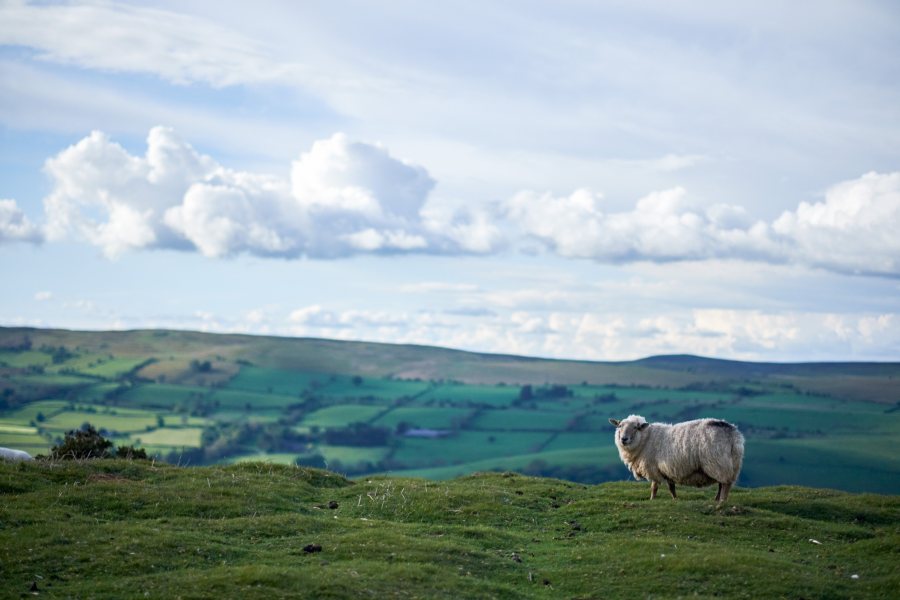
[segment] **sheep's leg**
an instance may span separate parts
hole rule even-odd
[[[651,481],[651,494],[650,499],[652,500],[656,498],[656,496],[659,484],[655,481]]]
[[[720,483],[720,490],[721,490],[719,495],[718,502],[723,503],[726,501],[733,483]]]
[[[723,486],[722,482],[718,483],[718,488],[717,493],[715,498],[715,502],[719,502],[721,498]]]
[[[671,495],[673,499],[676,499],[675,483],[671,480],[667,480],[668,488]]]

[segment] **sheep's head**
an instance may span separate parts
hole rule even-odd
[[[631,415],[625,419],[620,421],[612,419],[608,421],[616,427],[615,438],[617,446],[624,448],[633,447],[638,445],[643,432],[645,431],[649,424],[642,416],[635,415]]]

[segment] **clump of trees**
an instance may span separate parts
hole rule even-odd
[[[193,372],[200,373],[208,373],[212,371],[212,363],[208,360],[202,361],[195,359],[190,362],[190,367]]]
[[[146,451],[142,448],[138,449],[133,446],[123,446],[113,449],[113,442],[103,437],[91,424],[84,424],[81,429],[69,431],[62,442],[51,449],[50,458],[64,460],[110,458],[147,459]]]

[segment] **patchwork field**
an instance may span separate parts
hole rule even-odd
[[[446,478],[481,470],[512,470],[591,483],[629,478],[615,451],[609,418],[640,414],[651,420],[677,421],[713,415],[736,423],[748,438],[742,485],[800,484],[849,490],[900,493],[900,366],[896,364],[771,365],[686,357],[658,357],[630,363],[586,363],[471,354],[442,349],[345,342],[167,332],[92,333],[0,328],[0,446],[24,449],[33,454],[45,454],[69,431],[90,423],[117,444],[140,445],[160,459],[187,465],[252,461],[332,467],[351,475],[383,473]]]

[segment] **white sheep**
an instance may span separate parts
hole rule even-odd
[[[25,451],[1,447],[0,448],[0,459],[3,459],[11,461],[29,461],[34,459]]]
[[[636,479],[645,479],[651,481],[651,499],[655,498],[660,483],[665,481],[673,498],[676,498],[675,484],[704,487],[718,482],[718,491],[715,500],[720,503],[725,502],[740,473],[744,452],[744,437],[733,424],[717,419],[699,419],[676,424],[658,423],[648,423],[642,416],[632,415],[622,421],[608,419],[616,428],[615,441],[620,457]]]

